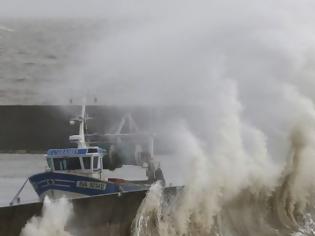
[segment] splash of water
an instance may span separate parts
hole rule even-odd
[[[158,232],[154,232],[154,225],[158,225],[161,217],[162,201],[162,188],[161,184],[158,182],[151,186],[149,191],[146,197],[142,203],[138,210],[138,213],[134,222],[132,235],[134,236],[147,235],[154,235]]]
[[[298,232],[293,233],[292,236],[314,236],[315,234],[315,222],[312,215],[310,213],[308,213],[303,216],[304,224],[299,230],[298,228]]]
[[[314,147],[315,141],[314,137],[315,129],[314,108],[310,102],[301,96],[293,97],[294,101],[304,107],[300,112],[296,125],[292,126],[289,155],[278,159],[287,161],[278,165],[271,157],[267,149],[263,132],[245,122],[241,117],[240,107],[234,88],[224,97],[225,107],[215,134],[216,140],[211,149],[207,148],[207,140],[200,140],[185,127],[180,131],[178,130],[181,146],[179,155],[182,157],[186,155],[191,156],[190,171],[184,188],[170,201],[165,203],[161,189],[154,187],[144,201],[134,223],[134,232],[138,235],[165,235],[230,235],[237,236],[252,235],[267,236],[290,235],[302,228],[309,228],[304,232],[311,232],[312,224],[305,225],[305,212],[311,206],[314,195]],[[247,145],[250,140],[250,149]]]
[[[21,236],[74,236],[69,232],[67,231],[66,226],[73,213],[72,209],[72,205],[69,201],[64,198],[59,199],[55,201],[53,201],[46,197],[44,201],[42,212],[42,216],[37,217],[37,216],[32,217],[25,226],[22,230]]]

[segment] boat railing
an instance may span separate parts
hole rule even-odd
[[[13,202],[17,202],[19,205],[20,201],[20,197],[19,196],[23,190],[26,184],[29,180],[29,178],[27,178],[16,194],[10,202],[10,206],[11,206],[15,203]]]

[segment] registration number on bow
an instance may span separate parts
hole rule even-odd
[[[81,181],[77,181],[76,186],[80,188],[92,189],[101,190],[105,190],[106,188],[106,184],[101,182],[97,182]]]

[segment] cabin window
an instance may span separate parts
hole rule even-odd
[[[96,156],[94,156],[93,161],[93,169],[97,169],[98,167],[98,157]]]
[[[90,169],[91,167],[91,157],[86,156],[82,158],[84,167],[84,169]]]
[[[57,159],[56,157],[54,160],[53,158],[54,166],[55,170],[65,170],[64,162],[62,161],[65,159],[59,158]]]
[[[67,158],[55,158],[54,160],[54,164],[55,170],[74,170],[81,169],[80,161],[78,157],[69,157]]]
[[[96,148],[89,148],[88,151],[88,153],[97,153],[98,151],[98,149]]]
[[[47,163],[49,168],[52,169],[52,159],[51,158],[47,158]]]
[[[75,157],[74,158],[70,157],[71,158],[66,158],[67,165],[67,169],[70,170],[74,170],[81,169],[81,166],[79,158]]]

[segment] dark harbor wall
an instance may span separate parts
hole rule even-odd
[[[68,121],[73,117],[80,114],[81,106],[74,105],[64,106],[23,106],[15,105],[13,106],[0,106],[0,152],[5,153],[15,152],[24,153],[40,153],[45,152],[50,148],[58,148],[71,147],[74,145],[69,143],[69,135],[78,134],[78,125],[71,126]],[[186,107],[157,107],[153,108],[143,107],[114,107],[93,105],[95,106],[87,106],[87,113],[92,119],[88,123],[88,133],[96,133],[113,132],[118,125],[124,114],[131,113],[133,118],[141,130],[146,131],[152,130],[157,135],[155,141],[155,151],[161,153],[170,151],[165,136],[163,136],[167,122],[178,117],[187,117],[194,113]]]
[[[81,106],[72,106],[0,106],[0,152],[44,152],[48,149],[53,147],[57,148],[73,146],[68,141],[70,135],[79,133],[77,125],[71,126],[68,121],[76,115],[80,114]],[[136,120],[145,130],[148,125],[149,115],[148,109],[144,108],[120,108],[100,106],[87,106],[87,114],[94,118],[88,122],[88,129],[89,133],[102,133],[111,129],[117,125],[122,117],[127,112],[131,112]]]

